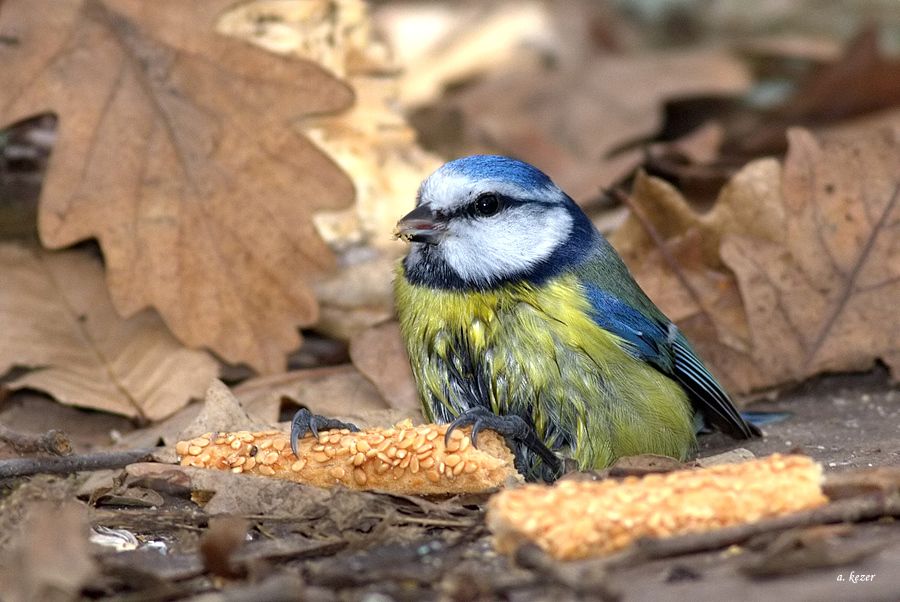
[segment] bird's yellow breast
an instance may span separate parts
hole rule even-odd
[[[511,283],[486,291],[453,291],[410,285],[400,266],[395,283],[395,295],[401,328],[427,416],[433,420],[448,420],[477,403],[488,404],[495,413],[529,415],[542,439],[551,447],[570,449],[582,468],[604,466],[623,455],[654,452],[684,458],[694,443],[690,406],[681,387],[626,351],[620,338],[596,324],[584,289],[573,275],[561,275],[538,286],[527,282]]]

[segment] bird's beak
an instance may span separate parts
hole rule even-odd
[[[446,224],[426,205],[420,205],[401,219],[397,224],[394,231],[394,236],[408,242],[418,242],[430,244],[438,244],[446,231]]]

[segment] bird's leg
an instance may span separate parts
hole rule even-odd
[[[313,414],[306,408],[302,408],[296,412],[291,422],[290,442],[293,453],[297,456],[297,449],[298,441],[305,436],[307,432],[311,432],[314,437],[318,438],[318,430],[347,429],[353,432],[358,432],[359,428],[355,425],[319,415]]]
[[[561,474],[562,466],[560,459],[539,439],[532,426],[519,416],[511,414],[502,416],[495,414],[482,406],[476,406],[463,413],[450,423],[445,436],[445,444],[449,442],[451,434],[455,429],[463,426],[472,425],[471,441],[473,446],[477,447],[477,437],[479,432],[485,428],[496,432],[509,441],[520,443],[541,458],[545,466],[544,475],[544,480],[555,480]],[[556,475],[549,479],[545,478],[551,474]]]

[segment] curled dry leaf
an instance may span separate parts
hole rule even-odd
[[[789,131],[789,148],[783,179],[785,221],[782,240],[776,243],[736,234],[723,240],[722,257],[737,276],[749,320],[754,361],[772,382],[795,381],[819,372],[868,369],[880,357],[892,367],[895,378],[900,376],[900,318],[895,301],[900,298],[900,130],[883,130],[880,135],[858,139],[818,139],[804,130]]]
[[[694,211],[676,189],[660,180],[642,175],[637,179],[631,201],[636,211],[611,239],[632,268],[640,284],[670,317],[679,323],[703,355],[735,392],[747,392],[809,377],[819,372],[864,369],[880,358],[896,369],[900,364],[900,327],[893,300],[900,297],[900,240],[897,192],[900,151],[896,130],[882,129],[877,135],[828,137],[820,140],[802,129],[790,133],[790,150],[783,166],[768,158],[749,163],[724,186],[714,208],[704,216]],[[654,231],[664,243],[661,247],[647,232]]]
[[[332,247],[345,251],[342,269],[316,285],[316,294],[321,310],[316,328],[325,335],[346,340],[393,315],[391,286],[393,261],[403,248],[390,235],[397,220],[412,208],[420,182],[442,162],[438,157],[424,151],[416,142],[416,135],[398,108],[401,81],[399,68],[388,59],[388,51],[373,33],[368,5],[363,0],[292,2],[265,0],[237,5],[222,16],[217,25],[220,32],[236,36],[275,52],[313,60],[345,79],[353,88],[357,100],[351,109],[338,115],[306,119],[298,127],[351,177],[357,194],[354,207],[337,211],[319,210],[314,217],[317,230]],[[365,244],[365,253],[352,253]]]
[[[390,59],[386,47],[373,35],[368,6],[362,0],[352,0],[336,3],[323,0],[301,3],[263,0],[239,5],[222,16],[217,26],[220,32],[239,37],[274,52],[302,57],[323,65],[352,85],[357,100],[351,109],[338,115],[305,120],[300,126],[352,179],[358,195],[353,209],[335,212],[323,211],[316,215],[316,226],[330,244],[340,247],[363,242],[376,247],[391,248],[391,232],[396,220],[412,207],[418,185],[442,161],[418,147],[414,130],[407,124],[397,105],[400,86],[399,69]]]
[[[387,403],[396,408],[405,409],[420,409],[420,403],[410,364],[397,321],[393,320],[368,329],[352,339],[350,343],[350,353],[354,366],[375,385]]]
[[[206,345],[231,362],[243,361],[264,372],[284,368],[284,353],[300,345],[296,326],[313,324],[318,310],[308,282],[331,267],[334,258],[310,221],[314,210],[340,208],[353,198],[352,184],[339,168],[291,126],[300,116],[344,110],[352,103],[352,90],[309,61],[285,59],[214,32],[215,19],[233,0],[220,0],[198,3],[163,0],[149,5],[138,0],[69,0],[58,2],[13,0],[2,5],[0,34],[16,42],[0,45],[0,124],[52,110],[59,116],[59,134],[42,193],[38,225],[43,243],[56,249],[93,236],[99,240],[107,263],[108,283],[116,309],[128,316],[152,304],[180,340],[192,346]]]
[[[99,570],[92,556],[88,539],[89,525],[85,506],[73,502],[57,503],[40,500],[31,504],[22,529],[14,546],[6,550],[0,566],[0,586],[5,600],[26,602],[36,600],[74,600],[80,598],[82,588],[98,575]]]
[[[173,338],[157,314],[149,309],[127,319],[120,318],[113,307],[104,283],[101,263],[84,252],[35,253],[18,246],[4,245],[0,247],[0,270],[5,276],[0,291],[0,374],[15,366],[37,368],[5,384],[9,389],[32,388],[47,392],[63,403],[93,408],[148,420],[158,420],[176,412],[193,397],[200,397],[208,383],[218,372],[217,362],[205,352],[186,349]]]

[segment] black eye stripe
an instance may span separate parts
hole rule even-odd
[[[507,209],[526,205],[550,207],[557,206],[557,203],[536,200],[530,199],[524,200],[494,193],[499,202],[500,208],[497,213],[500,213]],[[459,217],[480,217],[475,208],[475,203],[481,194],[468,202],[449,211],[445,210],[441,210],[436,212],[442,219],[447,220],[453,219]]]
[[[505,209],[511,207],[525,204],[528,202],[511,198],[503,195],[492,193],[485,193],[478,196],[456,209],[451,213],[451,217],[461,216],[472,217],[482,217],[484,216],[479,210],[478,206],[480,201],[484,201],[485,197],[489,196],[496,199],[496,209],[491,215],[499,213]]]

